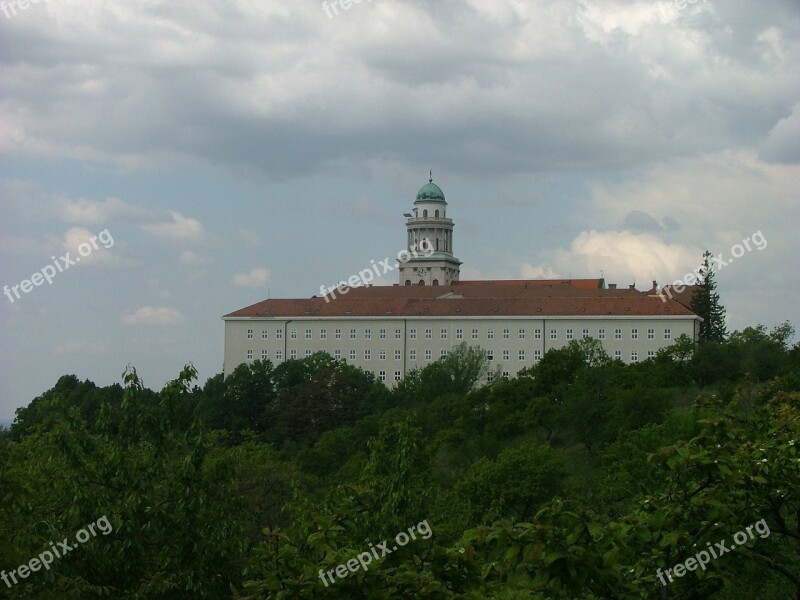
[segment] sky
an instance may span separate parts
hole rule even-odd
[[[712,252],[729,329],[800,322],[800,235],[800,3],[787,1],[681,0],[365,0],[357,3],[310,0],[55,0],[5,2],[0,5],[0,286],[0,422],[69,373],[105,386],[119,381],[127,364],[136,368],[147,386],[158,390],[190,362],[200,371],[199,384],[223,370],[223,315],[269,297],[308,297],[401,250],[406,242],[404,218],[430,171],[446,195],[463,279],[585,277],[646,289],[679,280],[698,266],[704,249]]]

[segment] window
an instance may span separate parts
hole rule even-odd
[[[395,382],[400,382],[402,378],[402,376],[401,371],[395,371],[394,378]]]
[[[510,377],[510,373],[507,371],[503,371],[502,375],[504,379],[509,379]]]
[[[653,350],[648,350],[647,354],[647,358],[650,359],[654,359],[655,357],[655,351]]]
[[[340,339],[342,338],[342,334],[341,329],[337,329],[339,328],[335,329],[335,339],[339,340]]]
[[[398,340],[402,338],[402,333],[401,329],[396,329],[395,332],[395,339],[399,339]]]
[[[525,361],[525,350],[519,350],[518,356],[518,360],[521,361]]]
[[[587,339],[590,337],[589,330],[589,329],[584,328],[582,331],[582,339]]]
[[[381,370],[380,372],[379,370],[379,380],[383,382],[387,381],[386,380],[386,372],[385,370]]]
[[[415,349],[411,349],[410,351],[409,349],[409,359],[413,361],[417,360],[416,359],[416,351]]]
[[[432,329],[428,328],[425,331],[425,339],[429,339],[428,340],[432,339]]]
[[[666,328],[664,331],[664,339],[667,340],[671,339],[671,330],[670,328]]]
[[[638,352],[636,351],[632,351],[631,354],[631,362],[633,363],[637,363],[638,361]]]
[[[648,328],[647,333],[647,339],[649,339],[651,340],[655,338],[655,330],[652,328]]]
[[[615,360],[620,360],[622,359],[622,355],[621,350],[615,350],[614,355]]]
[[[519,329],[518,332],[518,338],[521,339],[525,339],[526,336],[525,329]]]
[[[456,330],[456,339],[460,339],[459,340],[463,339],[463,329],[459,328],[457,329]]]
[[[248,329],[247,332],[247,339],[253,339],[254,335],[253,334],[253,329]]]
[[[380,350],[379,353],[379,360],[385,361],[386,359],[386,350]]]
[[[550,330],[550,339],[552,340],[556,340],[557,338],[557,330],[554,328]]]
[[[371,329],[365,329],[365,339],[367,340],[371,340]]]
[[[306,357],[310,357],[312,355],[312,351],[310,349],[306,349],[305,351],[305,355]]]
[[[494,355],[493,350],[488,350],[487,353],[487,360],[492,361],[494,360]]]
[[[349,353],[349,356],[351,361],[355,361],[356,359],[356,350],[352,349],[351,349]]]
[[[409,338],[413,340],[416,339],[417,335],[416,329],[411,329],[409,333]]]
[[[379,338],[382,339],[386,339],[386,330],[384,329],[380,329],[379,334]]]
[[[503,339],[509,339],[510,337],[510,331],[508,328],[504,328],[503,331]]]
[[[638,328],[632,328],[631,333],[631,339],[633,340],[637,340],[638,338]]]
[[[427,361],[431,361],[432,359],[432,352],[430,349],[426,349],[428,350],[425,350],[425,360]]]
[[[327,330],[325,329],[321,329],[320,332],[320,339],[322,340],[326,340],[327,338]]]
[[[487,382],[491,383],[493,381],[494,377],[493,371],[492,373],[491,371],[487,373]]]
[[[567,340],[571,340],[574,339],[573,329],[571,328],[567,328],[566,331],[566,338]]]
[[[619,340],[622,339],[622,330],[618,328],[614,330],[616,331],[615,332],[614,335],[615,339]]]
[[[290,332],[290,338],[293,339],[297,339],[297,329],[292,329]]]
[[[265,361],[266,360],[268,360],[268,350],[264,349],[263,349],[261,353],[261,359]]]
[[[351,329],[350,332],[350,338],[351,340],[355,340],[357,338],[356,329]]]
[[[282,329],[278,329],[277,331],[276,329],[276,339],[280,339],[279,340],[283,339],[283,331]]]
[[[447,329],[441,329],[440,334],[441,339],[446,340],[448,336],[448,334]]]
[[[305,334],[305,339],[307,340],[311,340],[312,338],[312,330],[310,329],[306,329]]]
[[[534,339],[537,340],[541,340],[542,338],[542,330],[538,328],[534,329]]]
[[[268,330],[266,329],[262,329],[262,339],[268,339]]]
[[[292,349],[290,352],[290,358],[293,359],[297,359],[297,351],[296,349]]]
[[[605,340],[606,336],[606,333],[604,328],[600,328],[598,331],[598,339],[601,340]]]
[[[396,351],[395,349],[395,360],[401,360],[402,356],[401,350],[397,349]]]
[[[537,349],[535,350],[534,351],[534,362],[539,362],[541,359],[541,350]]]
[[[337,359],[341,359],[341,351],[340,349],[336,349],[334,352],[334,358]]]
[[[441,358],[446,357],[448,352],[446,349],[442,349],[440,352],[440,356]]]
[[[250,349],[248,350],[247,351],[247,360],[252,360],[253,358],[253,351],[254,350]]]
[[[510,359],[510,353],[508,349],[502,351],[502,360],[507,361]]]
[[[364,360],[371,360],[371,350],[367,349],[365,349],[364,352]]]
[[[277,349],[279,350],[276,350],[276,360],[281,361],[283,360],[283,352],[281,349]]]
[[[471,335],[472,339],[478,339],[478,329],[472,329],[472,331]]]

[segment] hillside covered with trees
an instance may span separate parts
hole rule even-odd
[[[629,366],[610,360],[596,340],[583,340],[554,351],[512,380],[499,377],[480,349],[464,345],[389,390],[372,375],[322,353],[276,365],[261,361],[239,366],[230,377],[214,376],[200,386],[190,365],[160,391],[148,390],[130,366],[119,384],[103,388],[69,375],[21,410],[10,430],[0,434],[0,569],[10,572],[105,515],[114,531],[91,538],[49,565],[0,588],[3,598],[226,599],[452,599],[800,599],[800,345],[790,345],[794,331],[788,323],[771,330],[759,326],[696,345],[685,337],[650,360]],[[690,560],[724,540],[729,548],[692,570]],[[750,534],[732,549],[730,539],[750,526]],[[370,564],[336,568],[371,553]],[[400,535],[416,525],[418,534],[402,545]]]

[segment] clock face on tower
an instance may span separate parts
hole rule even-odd
[[[414,270],[417,275],[421,277],[425,276],[426,275],[430,272],[430,269],[426,267],[416,267]]]

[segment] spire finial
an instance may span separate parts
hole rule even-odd
[[[430,170],[429,175],[429,183],[432,183],[433,179],[432,178],[432,170]]]

